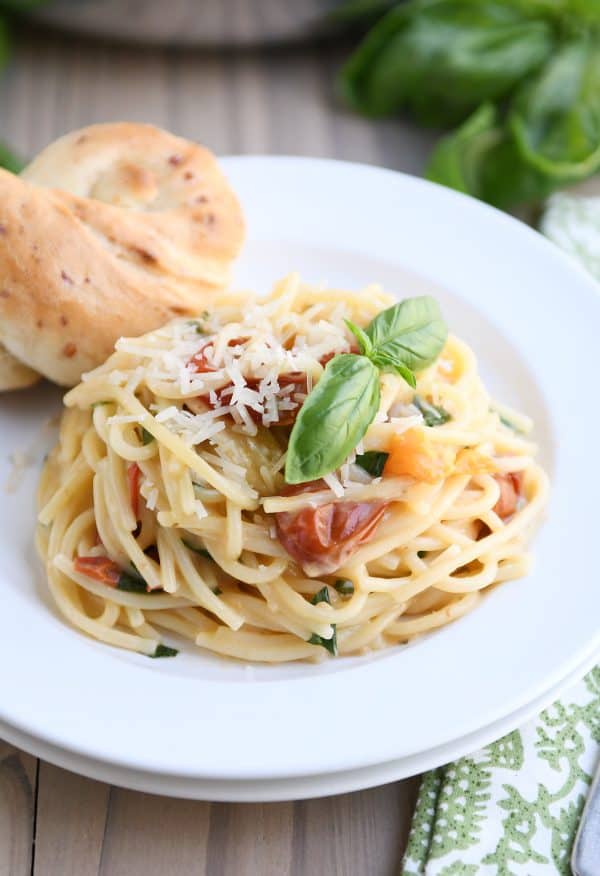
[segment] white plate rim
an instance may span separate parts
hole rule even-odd
[[[394,657],[364,663],[349,671],[294,680],[290,683],[271,682],[266,696],[260,685],[231,683],[225,694],[218,684],[205,681],[201,686],[205,715],[188,707],[189,685],[181,679],[157,673],[123,670],[127,679],[116,686],[102,677],[107,664],[100,650],[88,649],[82,663],[73,667],[66,652],[52,655],[54,673],[74,687],[72,691],[46,680],[46,688],[39,687],[39,663],[28,656],[2,675],[3,692],[0,716],[7,724],[74,753],[141,770],[214,779],[263,779],[356,769],[406,757],[447,744],[520,709],[549,690],[598,650],[600,632],[592,621],[600,602],[592,589],[584,611],[577,614],[577,638],[546,611],[545,630],[534,626],[530,635],[548,651],[548,628],[557,644],[550,668],[547,654],[519,653],[529,661],[512,667],[511,683],[489,671],[495,666],[492,642],[498,655],[498,640],[473,615],[435,635],[447,656],[443,671],[453,671],[455,686],[465,639],[479,650],[481,673],[494,680],[494,693],[477,688],[482,697],[480,708],[468,711],[471,684],[448,691],[448,686],[408,650],[402,656],[415,695],[415,679],[438,704],[424,709],[418,729],[407,725],[389,693]],[[353,243],[376,257],[395,259],[423,273],[433,250],[437,257],[429,272],[436,280],[443,264],[443,282],[471,297],[474,287],[459,259],[469,257],[469,273],[489,280],[489,264],[507,281],[513,269],[539,292],[540,284],[535,272],[541,270],[548,299],[541,310],[505,284],[508,312],[523,304],[525,328],[534,314],[544,330],[551,331],[550,307],[564,298],[560,283],[568,284],[587,308],[587,319],[577,321],[570,312],[562,314],[561,325],[580,339],[591,339],[591,315],[600,315],[597,287],[574,263],[540,235],[508,216],[460,194],[397,172],[337,161],[287,157],[243,157],[223,160],[224,167],[243,197],[251,189],[263,191],[262,210],[294,203],[294,213],[286,219],[284,239],[314,242],[314,190],[328,196],[319,205],[319,243],[344,248]],[[592,446],[584,430],[573,427],[578,442],[560,449],[554,483],[553,530],[569,531],[564,500],[572,496],[567,484],[577,456]],[[335,705],[335,712],[328,715],[328,730],[352,726],[354,737],[325,752],[318,745],[322,730],[302,722],[303,702]],[[236,727],[249,727],[256,718],[258,700],[262,738],[253,729],[252,746],[232,760],[230,753]],[[364,216],[384,206],[403,229],[402,246],[386,228],[373,229]],[[167,718],[148,707],[145,724],[136,724],[130,708],[133,688],[137,703],[159,703],[170,711]],[[252,234],[273,234],[272,214],[266,219],[248,202]],[[433,216],[439,226],[460,228],[462,235],[447,241],[437,225],[430,226],[432,241],[417,234]],[[523,345],[524,325],[503,326],[512,344]],[[592,351],[582,346],[578,352],[584,376],[593,364]],[[508,318],[483,298],[477,305],[501,323]],[[571,387],[560,371],[551,386],[557,397]],[[545,392],[550,386],[537,360],[530,364]],[[499,240],[508,253],[509,266],[495,261]],[[361,210],[348,215],[345,197],[349,191]],[[572,563],[574,578],[586,573],[579,556]],[[23,687],[37,690],[35,704],[22,695]],[[476,614],[492,620],[488,602]],[[96,690],[86,693],[85,680],[91,674]],[[8,637],[19,643],[18,629],[11,628]],[[129,740],[122,732],[134,725],[136,731]],[[279,215],[275,234],[281,236],[283,225]]]
[[[92,759],[58,748],[0,722],[0,737],[30,754],[43,759],[57,766],[98,781],[140,792],[185,799],[235,803],[268,803],[317,798],[360,791],[416,776],[467,756],[523,726],[556,701],[567,690],[591,670],[600,657],[600,652],[593,655],[544,695],[511,714],[465,737],[442,746],[401,759],[347,771],[267,780],[226,780],[194,778],[146,772]]]

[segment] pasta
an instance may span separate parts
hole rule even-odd
[[[535,458],[528,419],[493,403],[480,380],[473,351],[451,334],[432,363],[418,370],[416,388],[398,372],[380,365],[375,416],[339,467],[308,483],[286,484],[294,433],[336,357],[354,364],[361,355],[345,319],[363,328],[395,302],[376,286],[356,292],[312,287],[291,274],[265,298],[224,298],[217,312],[175,321],[143,337],[118,340],[114,354],[66,395],[58,444],[45,463],[39,490],[38,549],[45,562],[51,593],[61,613],[75,627],[103,642],[152,656],[170,656],[181,637],[213,653],[246,661],[321,660],[329,654],[355,654],[400,643],[447,624],[476,607],[486,589],[528,573],[527,545],[544,507],[549,481]]]

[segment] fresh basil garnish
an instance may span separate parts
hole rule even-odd
[[[422,559],[426,556],[427,552],[428,551],[422,550],[418,550],[417,553],[418,558]]]
[[[302,406],[296,420],[289,440],[284,477],[288,483],[294,484],[318,479],[339,467],[362,438],[378,410],[380,397],[379,375],[376,367],[367,357],[350,354],[340,354],[328,362],[321,378]]]
[[[447,336],[447,328],[442,318],[438,303],[431,296],[422,296],[405,299],[378,314],[366,329],[366,333],[372,344],[372,350],[368,357],[375,363],[384,369],[395,368],[400,365],[412,371],[422,370],[435,361],[444,346]]]
[[[381,451],[368,451],[362,454],[356,456],[355,463],[362,468],[373,477],[379,477],[382,475],[389,453]]]
[[[334,585],[337,592],[345,596],[354,594],[354,583],[349,579],[341,578],[336,580]]]
[[[419,395],[415,395],[413,399],[413,403],[422,414],[424,421],[427,426],[433,427],[441,425],[447,422],[451,419],[451,415],[441,406],[437,406],[430,403]]]
[[[286,483],[295,484],[318,479],[338,468],[363,437],[378,411],[380,397],[379,372],[391,370],[397,372],[414,388],[416,381],[413,371],[425,368],[437,358],[446,341],[447,330],[436,301],[427,295],[405,300],[383,311],[364,330],[347,320],[347,326],[357,338],[361,354],[339,354],[328,362],[320,379],[300,409],[289,440],[285,471]]]
[[[153,435],[147,430],[142,426],[141,429],[141,437],[143,445],[147,445],[151,443],[151,442],[155,440]]]
[[[337,656],[338,651],[337,642],[337,632],[336,625],[332,624],[333,635],[329,640],[316,634],[312,634],[308,641],[310,644],[322,646],[332,654],[332,656]],[[330,604],[329,587],[325,586],[316,593],[310,601],[314,605],[323,602]]]
[[[153,654],[147,656],[152,658],[175,657],[179,652],[179,650],[162,644],[158,644]]]

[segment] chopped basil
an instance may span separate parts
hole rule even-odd
[[[203,547],[199,547],[195,545],[186,539],[182,538],[182,542],[188,549],[209,560],[213,560],[212,556],[207,549]]]
[[[382,474],[389,455],[387,452],[379,451],[368,451],[357,456],[354,462],[374,477],[380,477]]]
[[[507,417],[492,407],[491,410],[496,412],[498,414],[500,422],[506,427],[510,429],[517,434],[524,434],[524,432],[513,422]]]
[[[146,580],[136,571],[133,572],[123,571],[120,575],[117,585],[117,589],[128,592],[140,593],[158,592],[156,591],[149,591]]]
[[[337,636],[335,626],[333,624],[333,635],[330,639],[326,639],[313,633],[307,641],[309,644],[322,646],[334,656],[337,656],[338,651],[337,648]]]
[[[331,604],[329,593],[329,587],[325,586],[315,594],[310,601],[314,606],[319,603],[324,602]]]
[[[194,327],[197,335],[203,335],[207,334],[205,327],[201,321],[197,320],[188,320],[187,324],[191,327]]]
[[[341,578],[336,580],[335,584],[334,584],[336,591],[342,595],[352,595],[354,592],[354,583],[349,579]]]
[[[337,641],[337,634],[336,625],[332,624],[333,633],[331,638],[327,639],[313,633],[309,639],[308,643],[321,646],[327,650],[334,656],[338,654]],[[314,605],[323,602],[330,604],[329,587],[325,586],[316,593],[310,601]]]
[[[214,588],[213,593],[218,596],[222,594],[223,593],[222,589],[218,586]]]
[[[162,644],[158,644],[153,654],[147,655],[152,658],[172,657],[176,656],[179,652],[179,650]]]
[[[426,425],[432,427],[442,425],[450,420],[451,416],[443,407],[434,405],[428,402],[417,394],[413,399],[413,403],[419,410],[423,416]]]
[[[155,440],[154,436],[147,430],[142,426],[141,429],[141,437],[143,445],[147,445],[151,443],[151,442]]]
[[[428,552],[424,550],[420,550],[417,552],[417,556],[421,559],[422,559],[426,556]]]

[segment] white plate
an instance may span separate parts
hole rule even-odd
[[[20,492],[0,498],[0,540],[4,657],[0,674],[0,719],[18,730],[69,752],[131,769],[189,778],[260,781],[360,769],[439,748],[497,722],[541,697],[592,656],[600,644],[600,592],[592,551],[597,538],[599,408],[596,402],[597,344],[600,304],[594,284],[552,245],[518,222],[475,201],[417,179],[374,168],[327,161],[284,158],[236,158],[225,165],[245,208],[250,237],[236,276],[246,287],[263,288],[289,269],[299,269],[308,280],[358,287],[376,279],[401,296],[434,285],[451,328],[469,341],[478,352],[484,376],[496,394],[535,417],[543,462],[552,474],[553,491],[548,520],[536,540],[537,567],[527,579],[499,587],[473,614],[429,637],[368,659],[339,659],[322,666],[259,667],[252,669],[187,650],[175,659],[157,661],[107,648],[69,629],[50,608],[32,546],[33,494],[37,471],[30,471]],[[56,409],[56,395],[43,388],[0,400],[0,430],[3,454],[28,447],[47,411]]]
[[[56,747],[23,733],[0,721],[0,737],[25,750],[61,767],[97,780],[139,791],[189,799],[234,802],[269,802],[295,800],[346,793],[378,786],[406,778],[449,763],[469,754],[523,725],[548,706],[595,665],[599,655],[594,655],[544,695],[508,716],[461,739],[437,748],[398,760],[348,771],[266,780],[226,780],[193,778],[141,771],[91,759]]]

